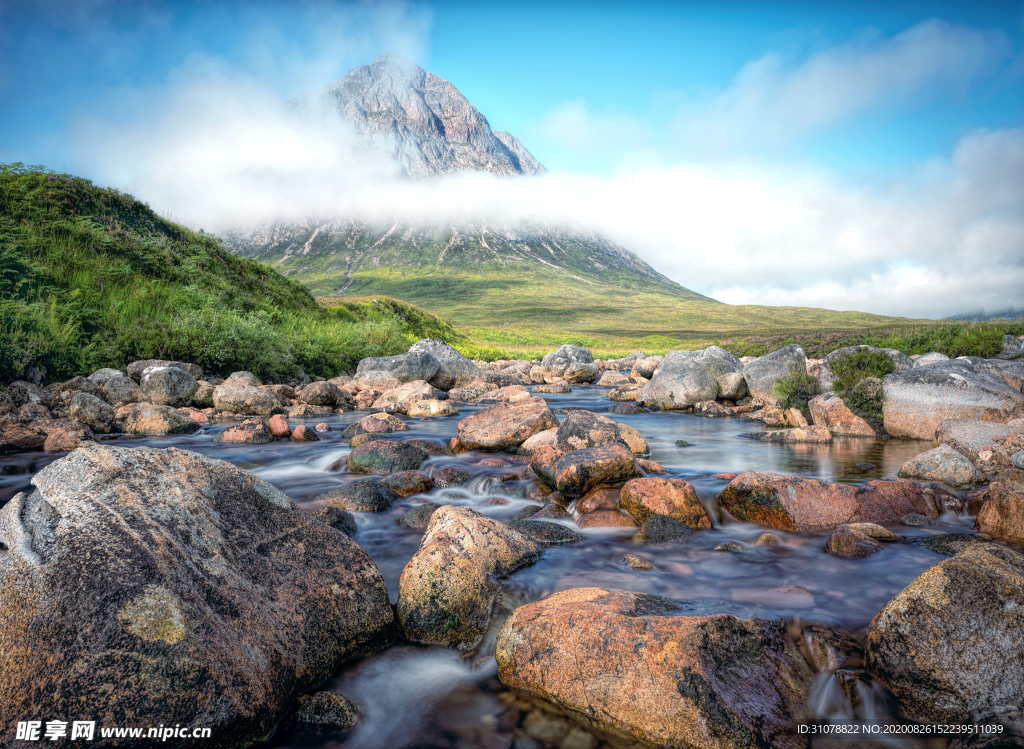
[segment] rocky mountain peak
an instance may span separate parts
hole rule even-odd
[[[322,92],[316,103],[338,113],[355,126],[360,135],[382,148],[398,161],[409,177],[427,177],[470,169],[509,175],[528,175],[546,171],[542,164],[511,134],[492,130],[486,118],[448,81],[424,70],[412,61],[397,54],[384,53],[368,65],[355,68]],[[313,104],[308,97],[296,104]]]

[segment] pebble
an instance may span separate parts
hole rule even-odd
[[[743,547],[741,544],[734,542],[725,542],[715,546],[713,550],[717,551],[738,552],[743,551]]]
[[[929,520],[928,518],[922,515],[914,513],[903,516],[900,522],[904,525],[918,527],[923,526],[928,524]]]

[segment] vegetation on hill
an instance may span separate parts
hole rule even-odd
[[[128,194],[98,187],[81,178],[17,164],[0,165],[0,383],[22,378],[49,382],[89,373],[103,366],[122,367],[136,359],[163,358],[195,362],[211,373],[221,374],[244,369],[274,381],[305,375],[329,377],[350,369],[363,357],[396,354],[421,337],[432,336],[457,344],[467,342],[447,322],[405,303],[384,297],[348,300],[329,309],[320,306],[306,288],[255,262],[233,255],[217,238],[167,221]]]

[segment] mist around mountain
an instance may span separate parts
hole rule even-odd
[[[998,319],[1011,320],[1024,320],[1024,308],[1010,307],[1002,310],[991,312],[987,312],[983,309],[972,312],[962,313],[945,318],[950,321],[973,321],[978,322],[1000,320]]]

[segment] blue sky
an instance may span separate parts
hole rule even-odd
[[[458,206],[599,230],[686,286],[727,302],[806,305],[928,317],[1024,304],[1024,3],[671,3],[517,2],[351,3],[329,2],[0,2],[0,160],[42,164],[127,190],[180,221],[217,230],[231,225],[349,210],[392,212],[419,206],[436,217]],[[281,120],[280,102],[324,86],[386,50],[403,54],[455,84],[497,129],[512,131],[552,172],[543,179],[517,183],[468,176],[428,188],[388,183],[328,132],[300,132]]]

